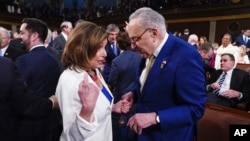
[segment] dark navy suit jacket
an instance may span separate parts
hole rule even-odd
[[[244,41],[243,36],[241,33],[240,35],[236,37],[235,42],[237,46],[244,45],[248,48],[250,48],[250,40],[249,40],[246,42]]]
[[[62,34],[63,33],[60,34],[55,38],[53,42],[53,46],[52,47],[56,49],[59,53],[60,57],[61,58],[63,51],[65,47],[66,41]]]
[[[132,50],[126,50],[112,61],[111,69],[109,79],[109,85],[110,83],[113,89],[114,103],[118,102],[121,98],[122,95],[130,91],[135,88],[136,84],[136,73],[139,67],[140,61],[141,61],[141,57],[139,54]]]
[[[106,46],[106,50],[107,54],[106,61],[104,66],[103,73],[104,80],[108,83],[109,75],[111,67],[112,61],[112,60],[120,54],[120,50],[117,46],[117,55],[115,55],[111,46],[111,43],[108,42]]]
[[[196,130],[197,121],[202,117],[204,112],[206,99],[205,80],[202,60],[200,55],[194,47],[181,39],[170,34],[166,42],[156,58],[145,82],[142,92],[140,92],[140,84],[139,80],[140,74],[137,76],[138,80],[137,84],[137,113],[144,113],[155,112],[159,115],[160,123],[143,129],[142,134],[138,136],[138,141],[164,141],[168,140],[175,141],[193,141]],[[144,63],[141,63],[140,73],[144,67]]]
[[[10,58],[14,63],[17,58],[18,57],[24,54],[25,52],[20,49],[16,49],[18,48],[11,46],[13,45],[9,45],[7,49],[4,54],[4,57]]]
[[[29,91],[17,70],[13,62],[9,58],[0,57],[0,71],[1,69],[0,78],[0,110],[1,114],[0,121],[0,140],[5,141],[18,141],[17,136],[20,123],[20,119],[24,117],[34,120],[42,118],[50,114],[52,110],[52,102],[46,98],[47,99],[43,99],[37,96],[31,95],[32,91]]]
[[[61,74],[61,70],[57,60],[49,53],[47,51],[45,47],[44,46],[40,46],[33,49],[28,53],[17,58],[16,63],[17,67],[21,74],[23,79],[27,84],[28,87],[37,95],[41,97],[48,98],[52,95],[54,95],[60,74]],[[23,136],[35,136],[46,135],[46,133],[51,132],[52,132],[59,123],[60,121],[60,115],[59,110],[54,112],[53,112],[46,118],[34,121],[27,118],[24,118],[20,126],[20,135]]]

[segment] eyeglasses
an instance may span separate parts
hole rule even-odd
[[[151,28],[149,28],[145,29],[145,30],[140,36],[136,36],[129,39],[131,39],[131,43],[134,44],[141,39],[142,36],[149,30],[151,30]]]

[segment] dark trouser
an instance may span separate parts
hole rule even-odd
[[[212,103],[220,105],[227,107],[235,107],[235,101],[232,99],[226,98],[222,96],[217,96],[212,92],[208,92],[207,95],[207,101],[208,103]]]

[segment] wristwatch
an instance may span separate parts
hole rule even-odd
[[[156,115],[156,123],[160,123],[160,120],[158,115]]]

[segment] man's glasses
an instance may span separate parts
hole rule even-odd
[[[146,29],[145,30],[140,36],[133,37],[129,39],[131,39],[131,44],[134,44],[141,39],[142,36],[149,30],[151,30],[151,28],[148,28]]]

